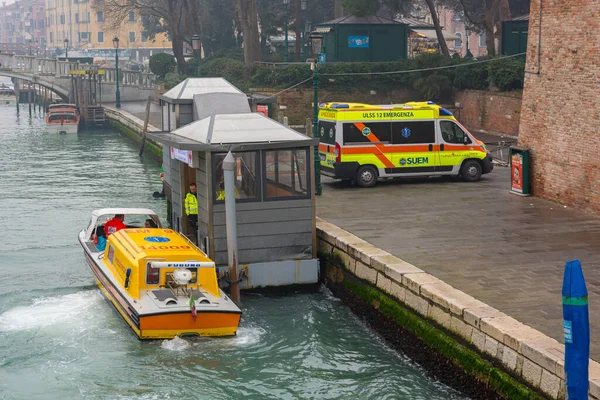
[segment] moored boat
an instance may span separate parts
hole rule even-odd
[[[0,104],[12,104],[16,103],[16,94],[13,87],[11,87],[3,83],[0,83]]]
[[[80,120],[80,114],[75,104],[51,104],[46,115],[46,124],[49,133],[58,133],[62,134],[73,133],[77,133]]]
[[[115,208],[94,210],[89,225],[79,233],[79,241],[83,248],[86,259],[102,292],[140,339],[165,339],[187,335],[212,336],[235,336],[242,312],[233,301],[219,289],[215,264],[197,247],[184,236],[170,229],[162,228],[158,216],[150,209]],[[104,230],[113,224],[107,222],[107,218],[121,216],[126,227],[108,235],[104,250],[100,250],[106,236]]]

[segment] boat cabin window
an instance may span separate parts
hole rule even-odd
[[[49,121],[74,121],[75,119],[75,114],[73,113],[53,113],[55,114],[50,114],[49,119]]]
[[[159,284],[160,280],[160,268],[153,268],[150,262],[147,264],[146,279],[146,283],[149,284]]]
[[[148,262],[146,266],[146,283],[150,285],[158,285],[160,282],[161,268],[156,268],[152,267],[152,263]],[[191,272],[192,276],[191,280],[188,282],[191,284],[197,283],[198,275],[197,268],[186,268]]]

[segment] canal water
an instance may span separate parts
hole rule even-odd
[[[87,223],[91,209],[113,206],[150,207],[165,219],[166,200],[153,198],[152,193],[160,188],[159,167],[152,159],[137,157],[137,147],[113,131],[85,131],[71,137],[46,134],[42,113],[35,113],[30,118],[26,105],[18,115],[14,105],[0,105],[0,307],[0,399],[315,399],[464,399],[462,395],[431,379],[417,366],[388,347],[341,303],[326,291],[277,297],[244,294],[242,322],[237,337],[142,342],[135,338],[121,318],[96,288],[76,239],[77,232]]]

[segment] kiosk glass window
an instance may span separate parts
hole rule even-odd
[[[270,200],[288,198],[308,198],[310,195],[310,183],[308,179],[309,173],[309,156],[308,149],[304,148],[302,149],[287,149],[268,151],[264,151],[265,179],[265,199]]]
[[[235,176],[235,196],[238,201],[251,201],[260,200],[260,189],[257,171],[259,171],[259,154],[256,150],[249,152],[239,152],[233,153],[235,161],[234,178]],[[218,153],[213,155],[213,162],[214,180],[213,185],[214,189],[214,200],[217,202],[224,202],[225,197],[223,161],[227,153]]]

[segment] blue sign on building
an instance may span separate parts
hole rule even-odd
[[[326,63],[326,53],[321,53],[318,58],[318,62],[321,63]]]
[[[369,37],[367,36],[348,36],[348,47],[351,48],[369,48]]]

